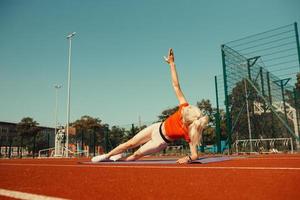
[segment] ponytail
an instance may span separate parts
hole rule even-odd
[[[202,143],[200,142],[202,138],[202,133],[205,127],[207,126],[208,122],[208,116],[203,116],[205,117],[202,117],[193,121],[194,122],[190,124],[189,129],[189,134],[191,141],[191,143],[194,145],[198,145]]]
[[[207,126],[208,122],[208,116],[203,116],[203,114],[199,108],[195,106],[190,105],[188,106],[183,108],[182,111],[182,121],[187,127],[188,125],[189,134],[192,144],[197,145],[199,145],[202,135],[203,129]]]

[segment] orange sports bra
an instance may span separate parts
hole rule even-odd
[[[188,142],[190,142],[190,139],[188,131],[188,127],[186,127],[183,123],[181,114],[182,108],[187,106],[189,105],[188,103],[184,103],[184,104],[179,105],[179,109],[173,114],[166,119],[164,123],[165,133],[170,139],[176,139],[183,138]]]

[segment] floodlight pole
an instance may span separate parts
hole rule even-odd
[[[67,36],[67,38],[69,41],[69,52],[68,69],[68,92],[67,109],[67,117],[66,132],[65,130],[66,136],[66,141],[65,145],[66,153],[66,157],[68,157],[68,156],[69,147],[68,149],[69,144],[69,130],[70,112],[70,100],[71,78],[71,48],[72,38],[76,33],[75,31]]]

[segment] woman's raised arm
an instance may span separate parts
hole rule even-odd
[[[174,60],[174,54],[172,49],[169,49],[168,57],[164,57],[165,61],[170,65],[171,75],[172,81],[172,85],[175,92],[176,96],[179,101],[179,104],[182,104],[187,103],[187,102],[181,89],[180,86],[178,77]]]

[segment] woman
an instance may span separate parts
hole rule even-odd
[[[177,139],[184,138],[189,144],[191,155],[178,159],[176,162],[182,164],[191,162],[197,159],[197,146],[201,138],[204,127],[208,124],[208,116],[203,116],[199,108],[189,105],[183,94],[180,87],[175,65],[173,51],[171,48],[169,51],[168,58],[164,57],[165,60],[170,66],[173,88],[178,99],[179,103],[179,109],[172,115],[167,118],[164,122],[153,124],[141,131],[128,141],[118,146],[107,154],[93,157],[91,162],[98,162],[110,159],[115,161],[121,158],[125,151],[142,145],[139,149],[130,156],[126,158],[126,161],[133,161],[150,154],[156,153],[166,148],[169,143]]]

